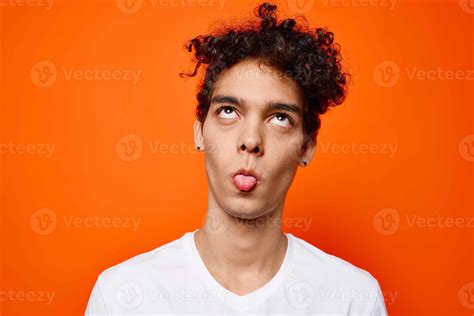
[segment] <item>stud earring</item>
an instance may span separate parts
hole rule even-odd
[[[306,160],[305,162],[304,160],[303,163],[306,167],[307,163]]]

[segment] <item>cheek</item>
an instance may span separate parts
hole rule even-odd
[[[285,189],[290,186],[297,171],[298,165],[297,145],[291,146],[287,144],[280,143],[276,146],[268,149],[266,153],[267,154],[265,168],[268,173],[271,174],[272,182],[271,187],[275,188],[279,187],[280,188]]]
[[[229,157],[229,143],[223,142],[222,138],[218,136],[218,133],[213,133],[211,129],[209,129],[204,141],[205,151],[205,159],[206,169],[209,177],[212,181],[216,181],[213,179],[224,179],[224,178],[228,171]]]
[[[216,150],[223,146],[225,139],[222,134],[222,130],[220,132],[212,118],[208,118],[204,125],[203,132],[204,144],[206,147],[206,151],[215,155],[217,153]],[[211,116],[211,113],[207,114]]]
[[[271,160],[279,161],[275,165],[276,168],[280,169],[280,167],[283,169],[293,169],[295,165],[298,165],[301,158],[301,153],[302,139],[299,135],[294,137],[289,137],[285,139],[280,138],[276,138],[272,139],[271,144],[269,141],[266,151],[271,157],[275,157]],[[280,170],[282,173],[286,171]]]
[[[300,160],[302,155],[302,151],[303,137],[295,137],[285,144],[284,148],[285,150],[285,154],[288,160],[289,164],[298,164]]]
[[[208,122],[211,124],[205,125],[203,132],[204,139],[204,143],[206,150],[206,158],[211,163],[218,166],[224,166],[230,162],[235,158],[236,153],[235,146],[236,139],[234,133],[221,129],[216,126],[214,122]]]
[[[288,163],[285,161],[286,162],[282,162],[279,166],[275,167],[273,174],[275,181],[274,180],[276,186],[287,187],[292,181],[294,177],[296,172],[296,168],[294,168],[294,164],[290,163]]]

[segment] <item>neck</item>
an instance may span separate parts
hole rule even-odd
[[[243,277],[251,275],[265,277],[269,279],[278,271],[283,261],[287,247],[287,239],[281,229],[282,203],[276,209],[262,216],[254,219],[243,219],[229,214],[218,207],[208,207],[205,225],[195,233],[195,241],[199,252],[208,269],[216,275],[233,275],[238,278],[239,273]]]

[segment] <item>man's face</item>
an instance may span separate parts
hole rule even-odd
[[[292,81],[278,74],[275,70],[253,60],[247,60],[239,63],[222,73],[214,87],[209,110],[201,132],[201,125],[196,119],[195,126],[195,143],[204,145],[206,169],[209,187],[209,208],[220,208],[234,217],[252,219],[265,215],[283,206],[287,192],[294,178],[298,166],[302,160],[310,161],[314,148],[310,142],[309,147],[304,151],[303,116],[303,102],[299,91]],[[233,177],[239,169],[251,170],[256,179],[256,185],[254,178],[241,176]]]

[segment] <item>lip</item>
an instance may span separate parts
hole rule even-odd
[[[260,180],[260,176],[252,169],[247,169],[241,168],[232,174],[231,177],[232,178],[237,175],[240,174],[247,176],[252,176],[256,178],[257,182],[257,184]]]

